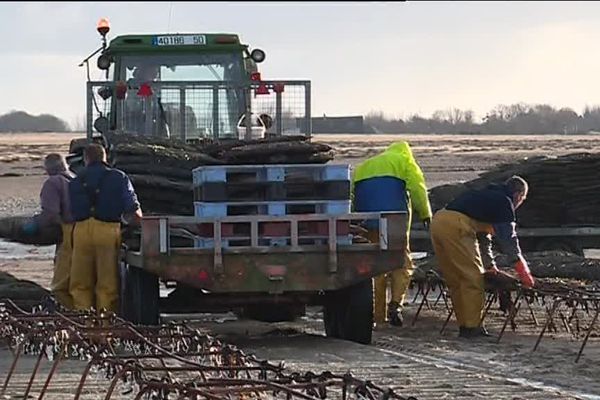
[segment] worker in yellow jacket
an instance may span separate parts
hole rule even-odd
[[[374,323],[380,324],[386,321],[386,316],[391,324],[398,326],[402,325],[402,309],[405,297],[414,269],[409,246],[409,233],[411,224],[412,210],[416,212],[420,220],[428,227],[432,214],[423,173],[415,159],[408,143],[403,140],[392,144],[382,153],[367,160],[355,167],[352,183],[353,187],[353,208],[357,212],[405,211],[408,215],[408,223],[406,256],[399,268],[390,273],[391,281],[391,302],[387,304],[387,294],[386,275],[377,276],[374,280]],[[378,242],[378,230],[377,221],[367,221],[368,239],[372,242]]]

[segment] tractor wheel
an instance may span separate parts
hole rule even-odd
[[[144,325],[158,325],[159,321],[159,281],[158,277],[140,268],[125,264],[122,268],[122,274],[121,311],[124,318],[132,323]]]
[[[328,295],[324,309],[324,319],[327,336],[332,337],[339,338],[363,344],[370,344],[372,339],[373,317],[373,289],[372,280],[369,279],[353,286]]]

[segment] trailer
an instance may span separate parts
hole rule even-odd
[[[237,216],[218,219],[174,216],[152,216],[143,218],[141,244],[139,251],[125,250],[123,254],[123,290],[122,294],[124,313],[128,319],[141,324],[157,324],[160,309],[170,312],[204,312],[245,309],[251,313],[257,307],[274,310],[272,314],[287,315],[293,310],[309,305],[320,305],[324,307],[324,322],[328,336],[366,343],[370,343],[372,324],[372,277],[389,271],[397,267],[397,260],[404,256],[406,247],[406,215],[402,213],[354,213],[332,217],[316,214],[280,216]],[[341,222],[378,220],[380,225],[379,243],[355,243],[336,245],[336,228]],[[214,226],[215,247],[209,250],[175,245],[171,241],[173,230],[193,230],[195,226],[208,223]],[[291,245],[277,247],[260,245],[260,225],[269,223],[286,224],[291,230]],[[300,245],[299,224],[323,222],[327,224],[329,245]],[[223,247],[221,233],[225,225],[247,225],[251,225],[250,246]],[[184,298],[174,302],[159,298],[159,279],[173,287],[183,283],[188,291]]]

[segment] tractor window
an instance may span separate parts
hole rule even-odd
[[[243,79],[242,59],[241,54],[233,53],[213,53],[211,54],[179,55],[156,55],[123,57],[121,76],[125,76],[125,80],[158,81],[239,81]]]
[[[160,76],[161,81],[224,81],[224,68],[219,65],[215,66],[211,65],[179,65],[172,69],[168,67],[161,67]]]
[[[125,56],[121,58],[120,77],[132,85],[119,113],[120,126],[125,131],[142,132],[189,139],[216,135],[220,137],[236,136],[238,119],[245,109],[244,91],[238,87],[238,83],[245,80],[242,53],[180,54],[170,54],[135,56]],[[144,83],[150,83],[152,88],[145,96],[138,93],[138,86]],[[200,85],[193,83],[199,81],[206,82]]]

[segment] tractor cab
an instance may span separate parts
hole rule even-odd
[[[97,67],[105,72],[106,82],[88,82],[88,131],[91,131],[90,120],[94,130],[100,134],[113,133],[183,139],[187,141],[205,138],[248,138],[263,137],[272,125],[274,108],[258,113],[252,110],[253,96],[271,94],[268,85],[261,81],[256,64],[265,60],[265,53],[257,48],[250,52],[247,45],[241,44],[238,36],[234,34],[177,34],[131,35],[118,36],[106,44],[107,23],[103,24],[101,19],[98,29],[103,39],[103,45],[98,51]]]

